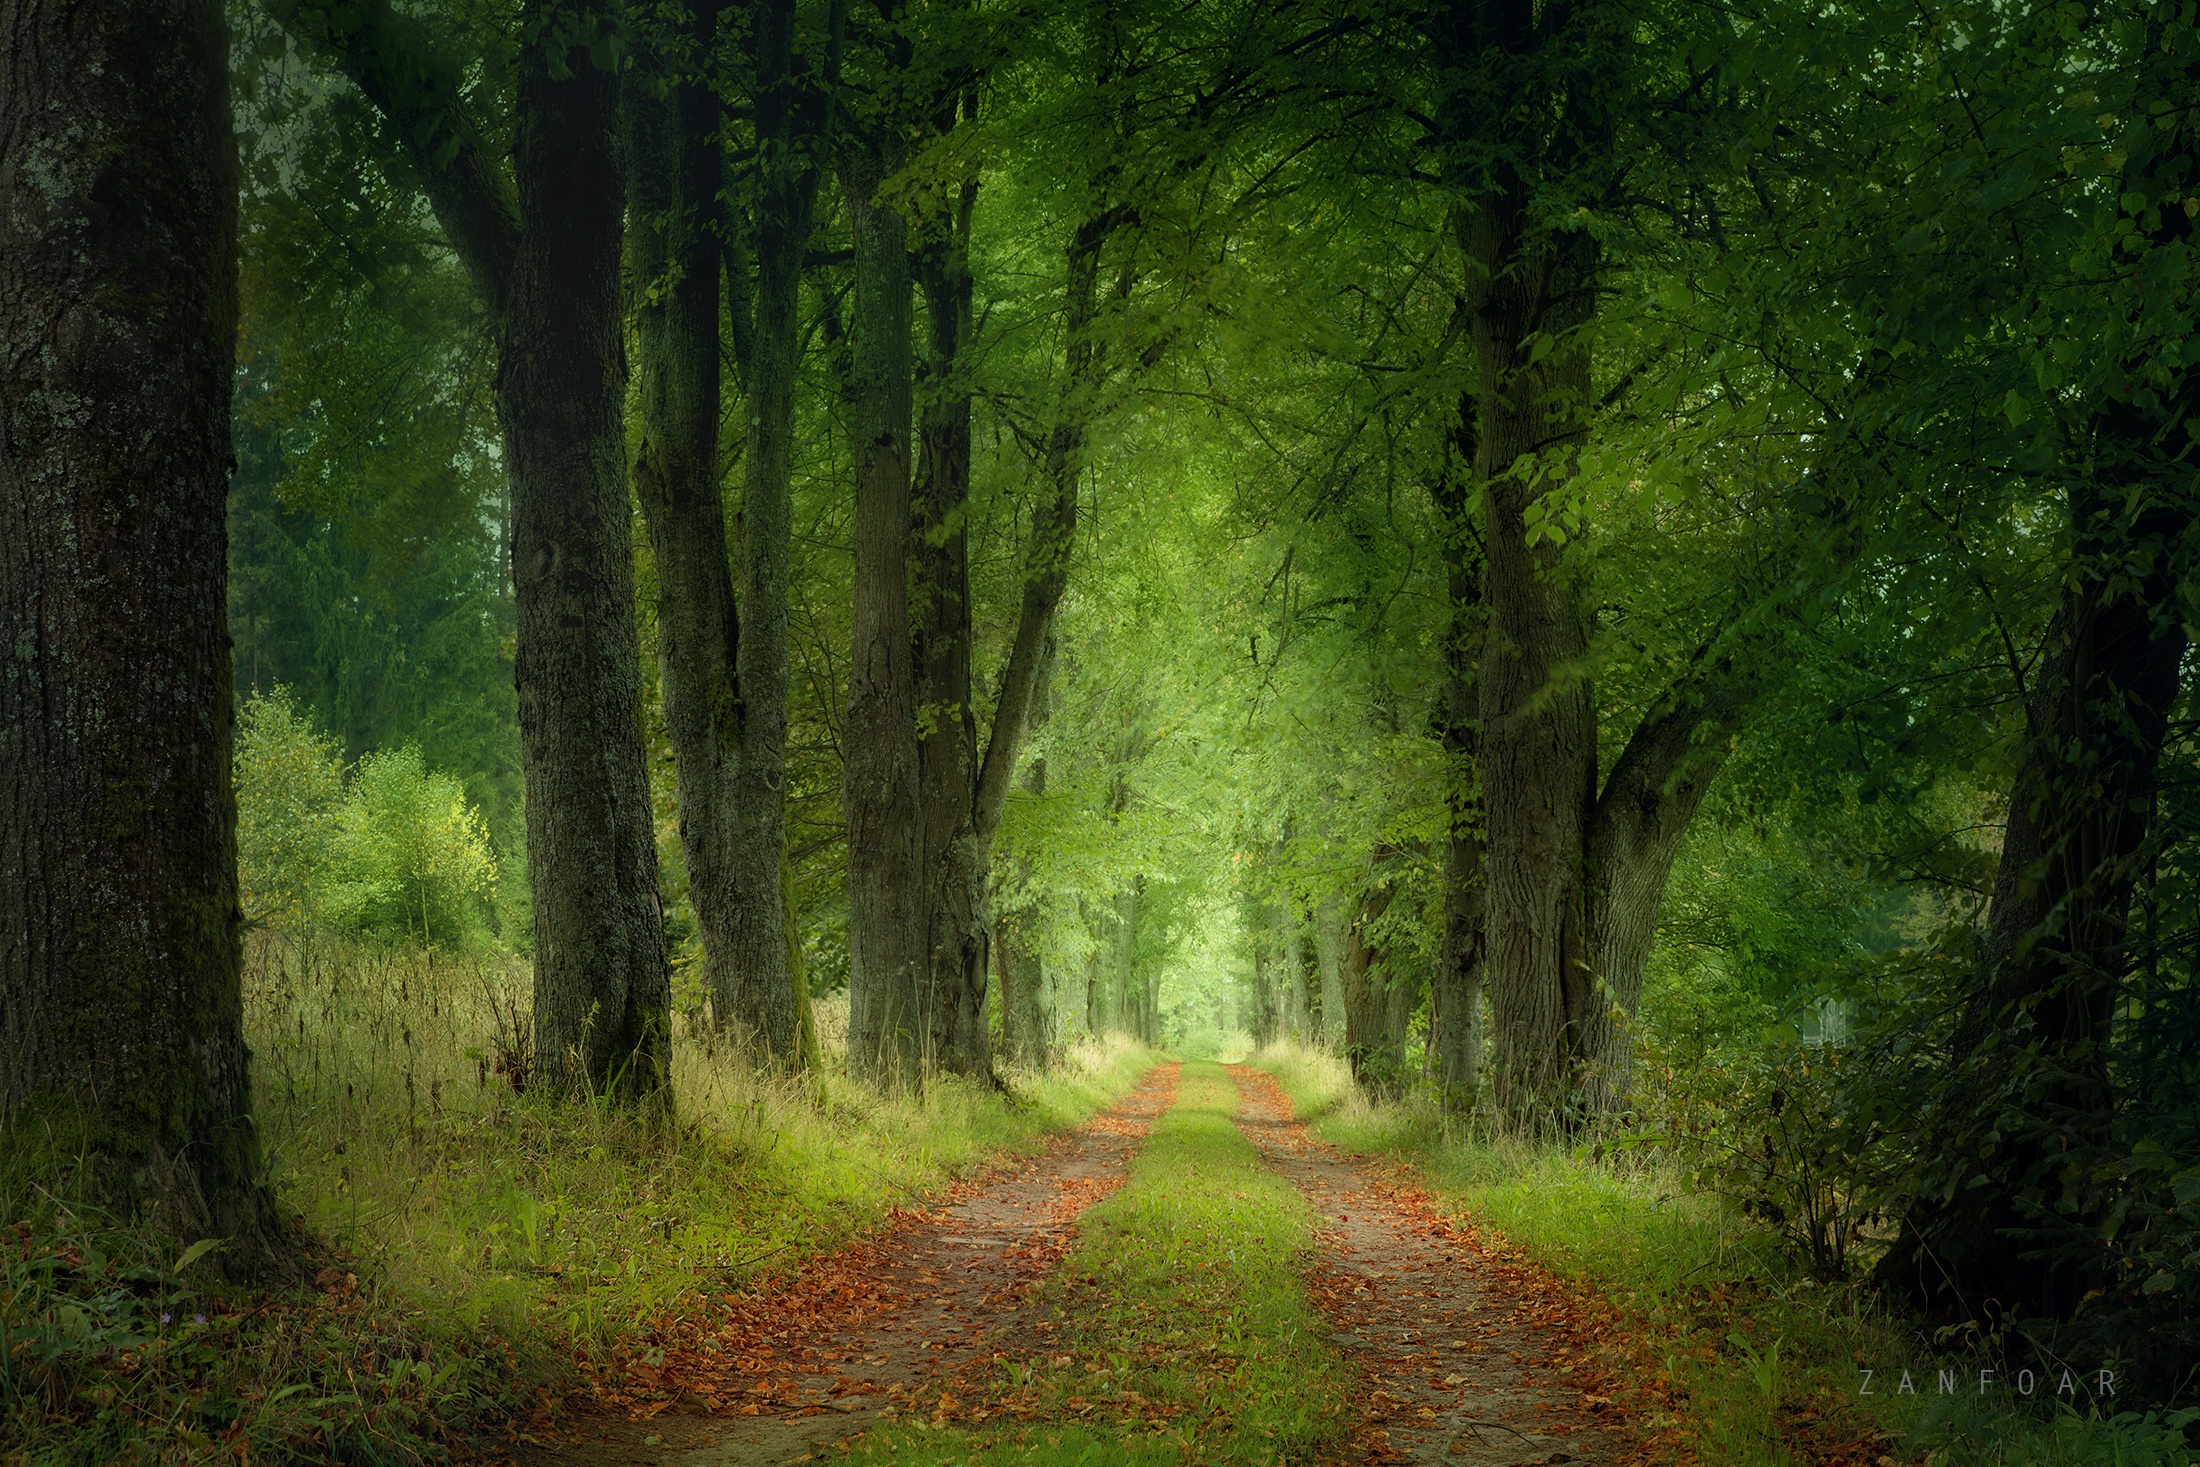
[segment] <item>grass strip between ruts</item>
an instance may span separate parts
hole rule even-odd
[[[1194,1061],[1183,1066],[1176,1105],[1161,1117],[1132,1163],[1125,1186],[1082,1218],[1083,1241],[1041,1295],[1039,1331],[1051,1343],[1036,1359],[999,1359],[992,1390],[973,1403],[918,1399],[907,1416],[852,1443],[849,1460],[857,1463],[1060,1464],[1064,1467],[1110,1467],[1114,1464],[1271,1463],[1303,1460],[1344,1424],[1348,1378],[1302,1288],[1299,1266],[1312,1241],[1313,1214],[1295,1188],[1265,1168],[1230,1119],[1239,1103],[1235,1085],[1218,1065]]]

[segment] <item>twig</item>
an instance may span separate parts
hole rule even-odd
[[[745,1267],[763,1259],[784,1251],[791,1245],[785,1243],[727,1264],[707,1266],[697,1271],[716,1272],[726,1272]]]

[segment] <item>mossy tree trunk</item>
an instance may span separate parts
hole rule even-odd
[[[263,1181],[243,1032],[232,758],[233,676],[226,622],[226,496],[233,460],[230,411],[237,325],[237,170],[227,80],[227,34],[219,4],[3,0],[0,12],[0,264],[0,1018],[0,1145],[56,1186],[63,1165],[89,1197],[187,1239],[227,1238],[219,1262],[235,1276],[280,1281],[298,1266]]]
[[[407,153],[440,226],[487,309],[498,349],[497,406],[511,496],[510,548],[517,615],[515,662],[535,943],[535,1038],[539,1071],[556,1087],[668,1103],[670,989],[639,708],[642,697],[623,424],[625,374],[620,273],[624,193],[617,144],[617,79],[593,60],[588,40],[611,23],[607,10],[584,0],[533,0],[522,8],[510,170],[499,160],[473,115],[465,69],[443,51],[424,22],[379,0],[336,6],[313,0],[274,0],[273,13],[302,47],[330,56],[384,118],[391,144]]]
[[[538,37],[520,51],[512,161],[520,230],[499,341],[498,404],[512,483],[517,685],[536,943],[534,1020],[538,1070],[559,1088],[670,1101],[669,981],[647,773],[638,713],[642,700],[624,433],[625,376],[620,271],[624,198],[617,153],[617,81],[582,44],[566,46],[557,37],[609,23],[601,7],[536,3],[522,12],[522,31]]]
[[[1340,966],[1340,991],[1345,1020],[1345,1054],[1357,1084],[1379,1096],[1397,1096],[1403,1090],[1405,1023],[1400,1018],[1400,992],[1410,986],[1390,971],[1388,955],[1378,944],[1373,928],[1389,907],[1394,894],[1388,883],[1377,882],[1369,887],[1354,918],[1345,931]],[[1409,1021],[1412,1005],[1403,1005],[1403,1016]],[[1377,862],[1388,853],[1378,848]]]
[[[630,72],[624,96],[642,434],[633,474],[657,566],[662,696],[678,781],[680,831],[714,1010],[774,1066],[802,1063],[799,1006],[789,967],[782,888],[785,744],[790,673],[787,624],[791,526],[792,391],[799,345],[798,295],[817,172],[804,146],[817,130],[818,105],[795,73],[793,6],[776,0],[754,9],[753,44],[759,147],[754,289],[735,296],[732,311],[754,310],[753,326],[732,333],[746,375],[748,440],[740,558],[742,586],[736,603],[722,500],[720,266],[729,226],[717,201],[724,180],[719,107],[702,66],[718,35],[718,10],[708,5],[694,11],[681,38],[688,70],[659,65]]]
[[[1346,1032],[1346,1005],[1343,987],[1343,970],[1346,936],[1341,899],[1333,893],[1324,892],[1317,903],[1314,924],[1316,963],[1320,988],[1320,1031],[1323,1042],[1332,1046],[1343,1044]]]
[[[1482,535],[1478,588],[1457,585],[1469,567],[1454,561],[1454,644],[1477,591],[1482,619],[1471,710],[1452,710],[1447,735],[1455,760],[1471,753],[1478,773],[1480,825],[1453,809],[1446,945],[1438,1007],[1465,1019],[1477,957],[1491,1010],[1495,1098],[1514,1124],[1542,1130],[1625,1108],[1632,1079],[1631,1019],[1673,858],[1758,689],[1753,668],[1735,655],[1700,655],[1632,730],[1600,793],[1596,694],[1586,670],[1591,618],[1581,572],[1535,521],[1566,506],[1595,407],[1590,336],[1607,263],[1595,233],[1549,208],[1555,197],[1604,198],[1628,162],[1618,156],[1619,110],[1631,96],[1634,43],[1623,12],[1613,7],[1552,8],[1505,0],[1452,6],[1431,30],[1439,64],[1458,79],[1443,106],[1446,175],[1466,200],[1452,220],[1466,280],[1463,305],[1476,349],[1475,385],[1454,446],[1471,454]],[[1446,1022],[1438,1047],[1447,1085],[1465,1077],[1468,1048]],[[1476,864],[1481,868],[1479,949],[1473,940]],[[1455,538],[1466,530],[1465,515],[1454,509]]]
[[[922,814],[921,893],[925,930],[924,972],[926,1045],[933,1062],[955,1074],[989,1073],[992,1047],[987,1019],[991,932],[988,871],[992,830],[980,830],[976,802],[982,757],[972,693],[972,617],[967,524],[972,445],[972,389],[968,376],[974,293],[968,238],[978,181],[968,176],[948,189],[937,227],[918,246],[914,270],[926,308],[927,342],[919,374],[921,409],[911,545]],[[935,125],[944,134],[960,119],[954,106]]]
[[[1477,672],[1484,641],[1480,551],[1470,515],[1476,405],[1471,395],[1460,403],[1460,421],[1450,440],[1433,496],[1442,517],[1449,612],[1443,645],[1445,676],[1439,722],[1445,757],[1447,827],[1444,839],[1444,929],[1431,987],[1431,1036],[1442,1103],[1454,1112],[1471,1105],[1480,1081],[1485,906],[1484,844],[1478,785],[1479,738]]]
[[[1045,973],[1038,945],[1040,917],[1035,909],[1026,906],[1003,913],[997,922],[996,949],[1001,985],[1003,1051],[1012,1062],[1032,1066],[1043,1065],[1049,1057],[1051,1027],[1046,1008]],[[1054,644],[1050,637],[1043,649],[1040,670],[1034,682],[1028,724],[1033,735],[1043,729],[1051,714],[1050,686]],[[1035,799],[1044,797],[1047,789],[1047,761],[1042,753],[1028,761],[1022,780],[1023,792]],[[1028,883],[1032,870],[1027,858],[1022,874]]]
[[[847,146],[841,171],[853,228],[855,291],[850,415],[855,459],[852,648],[843,739],[850,895],[850,1064],[857,1074],[887,1083],[916,1084],[931,1056],[926,1053],[921,811],[916,693],[908,587],[912,494],[912,285],[907,222],[896,201],[879,194],[896,161],[860,140]]]
[[[2117,1139],[2112,1042],[2117,1008],[2135,964],[2129,922],[2156,825],[2159,768],[2189,646],[2180,600],[2189,569],[2190,499],[2176,491],[2154,422],[2136,405],[2120,402],[2095,415],[2092,446],[2104,480],[2072,489],[2073,564],[2045,640],[2025,715],[2024,755],[2012,785],[1978,976],[1953,1036],[1951,1078],[1931,1116],[1936,1153],[1952,1158],[1945,1195],[1916,1202],[1876,1276],[1926,1306],[1991,1318],[2068,1318],[2107,1279],[2106,1196],[2091,1181],[2102,1157],[2119,1157],[2130,1142]],[[2200,409],[2200,373],[2189,373],[2170,403],[2179,417]]]
[[[972,642],[966,524],[971,444],[970,342],[974,285],[969,260],[969,225],[977,183],[966,179],[944,213],[945,225],[918,253],[917,271],[930,319],[913,554],[916,576],[927,949],[926,1010],[931,1016],[931,1054],[942,1067],[970,1075],[990,1069],[986,979],[992,931],[991,864],[993,844],[1038,692],[1057,609],[1067,587],[1087,426],[1107,360],[1093,337],[1100,251],[1124,216],[1116,210],[1093,217],[1074,234],[1065,258],[1065,372],[1042,455],[1045,480],[1029,531],[1018,613],[988,733],[981,748],[971,694]],[[957,119],[943,115],[935,124],[943,131]]]

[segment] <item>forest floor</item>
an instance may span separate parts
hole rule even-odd
[[[1396,1167],[1358,1160],[1310,1135],[1271,1076],[1246,1066],[1157,1066],[1127,1099],[1010,1172],[959,1186],[942,1204],[905,1208],[879,1236],[817,1260],[783,1283],[671,1321],[592,1370],[592,1388],[558,1427],[538,1426],[515,1460],[524,1467],[725,1467],[853,1457],[859,1461],[1137,1463],[1228,1461],[1439,1462],[1491,1467],[1628,1462],[1664,1445],[1630,1433],[1631,1409],[1599,1361],[1603,1329],[1573,1293],[1443,1218]]]

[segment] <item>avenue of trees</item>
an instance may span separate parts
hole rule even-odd
[[[262,1181],[239,1004],[238,706],[255,790],[310,776],[332,823],[457,832],[407,866],[347,854],[357,924],[530,953],[537,1083],[672,1114],[671,1048],[708,1031],[772,1072],[818,1063],[812,1003],[845,993],[849,1072],[886,1088],[1041,1064],[1075,1034],[1231,1028],[1340,1046],[1367,1089],[1540,1138],[1679,1145],[1685,1115],[1809,1127],[1889,1286],[1930,1307],[2000,1318],[2126,1317],[2189,1341],[2200,1182],[2200,810],[2190,680],[2200,367],[2200,23],[2189,0],[1714,5],[1684,0],[1211,0],[1195,5],[852,0],[247,0],[0,2],[0,1117],[97,1161],[91,1186],[180,1234],[246,1238],[224,1265],[279,1278],[295,1259]],[[1227,985],[1170,984],[1215,929],[1231,932]],[[250,809],[244,854],[284,848]]]

